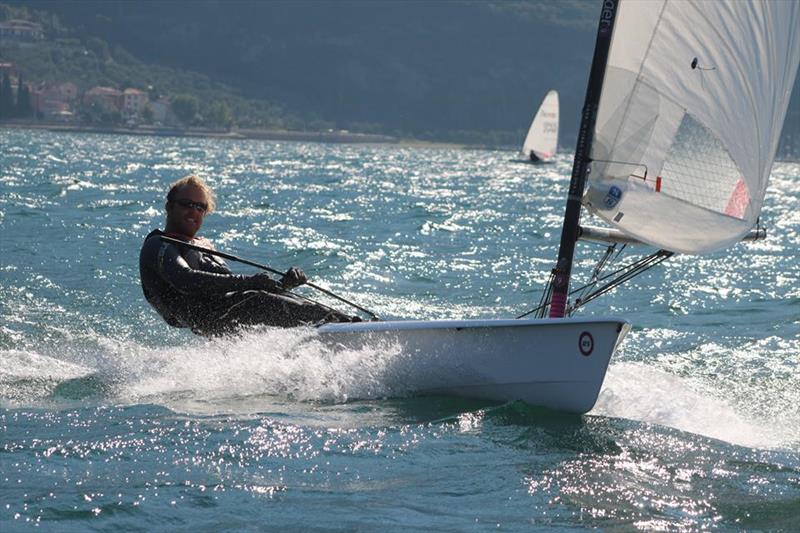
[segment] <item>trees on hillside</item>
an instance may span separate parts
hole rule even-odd
[[[18,78],[17,90],[15,96],[9,75],[6,71],[0,81],[0,119],[17,118],[26,118],[33,115],[33,110],[29,86],[25,84],[21,75]]]
[[[227,103],[220,101],[215,101],[208,105],[205,115],[205,124],[211,127],[221,127],[226,129],[230,129],[234,122],[233,115],[231,110]]]
[[[0,81],[0,118],[9,118],[13,115],[14,107],[14,102],[12,89],[10,79],[7,73],[3,73],[2,81]]]
[[[33,109],[31,100],[30,89],[27,85],[23,83],[23,78],[21,74],[18,78],[17,99],[15,110],[15,116],[21,118],[26,118],[33,115]]]
[[[201,102],[196,96],[189,94],[180,94],[172,97],[171,102],[171,107],[173,112],[180,122],[187,126],[196,125],[200,125],[213,128],[224,128],[229,129],[234,123],[234,118],[233,113],[230,107],[226,102],[217,100],[209,102]]]
[[[198,99],[194,96],[189,94],[180,94],[173,97],[171,101],[171,107],[177,118],[185,125],[192,125],[196,122],[198,117],[199,103]]]

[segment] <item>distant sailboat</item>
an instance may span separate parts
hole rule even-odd
[[[522,146],[521,155],[527,160],[533,162],[546,161],[552,158],[557,150],[559,122],[559,100],[557,91],[552,90],[547,93],[534,117]]]
[[[506,401],[517,400],[569,412],[586,413],[596,401],[611,357],[630,327],[625,319],[611,317],[583,318],[569,317],[576,309],[678,252],[699,253],[719,250],[748,237],[756,227],[800,58],[800,1],[604,0],[577,142],[557,261],[539,307],[529,312],[539,319],[426,320],[330,324],[319,327],[320,339],[348,349],[366,345],[399,346],[406,362],[426,369],[424,380],[408,387],[421,394],[439,393]],[[584,287],[570,291],[574,250],[579,238],[611,243]],[[657,252],[603,275],[616,244],[643,243],[657,247]],[[596,229],[581,226],[580,219],[584,207],[615,227]],[[554,153],[554,143],[549,149],[531,148],[536,158]]]

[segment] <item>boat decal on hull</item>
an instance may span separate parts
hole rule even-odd
[[[582,355],[586,357],[590,356],[594,349],[594,341],[593,337],[590,332],[585,331],[580,334],[579,339],[579,349]]]

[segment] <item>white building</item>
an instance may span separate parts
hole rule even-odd
[[[147,104],[148,96],[145,92],[137,89],[129,88],[123,91],[122,96],[122,109],[121,109],[123,117],[127,119],[137,119],[141,117],[141,114]]]

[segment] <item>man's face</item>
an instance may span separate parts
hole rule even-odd
[[[202,224],[208,206],[206,197],[203,190],[193,185],[187,185],[177,190],[173,201],[167,203],[166,210],[167,214],[166,231],[178,233],[191,238],[198,232]]]

